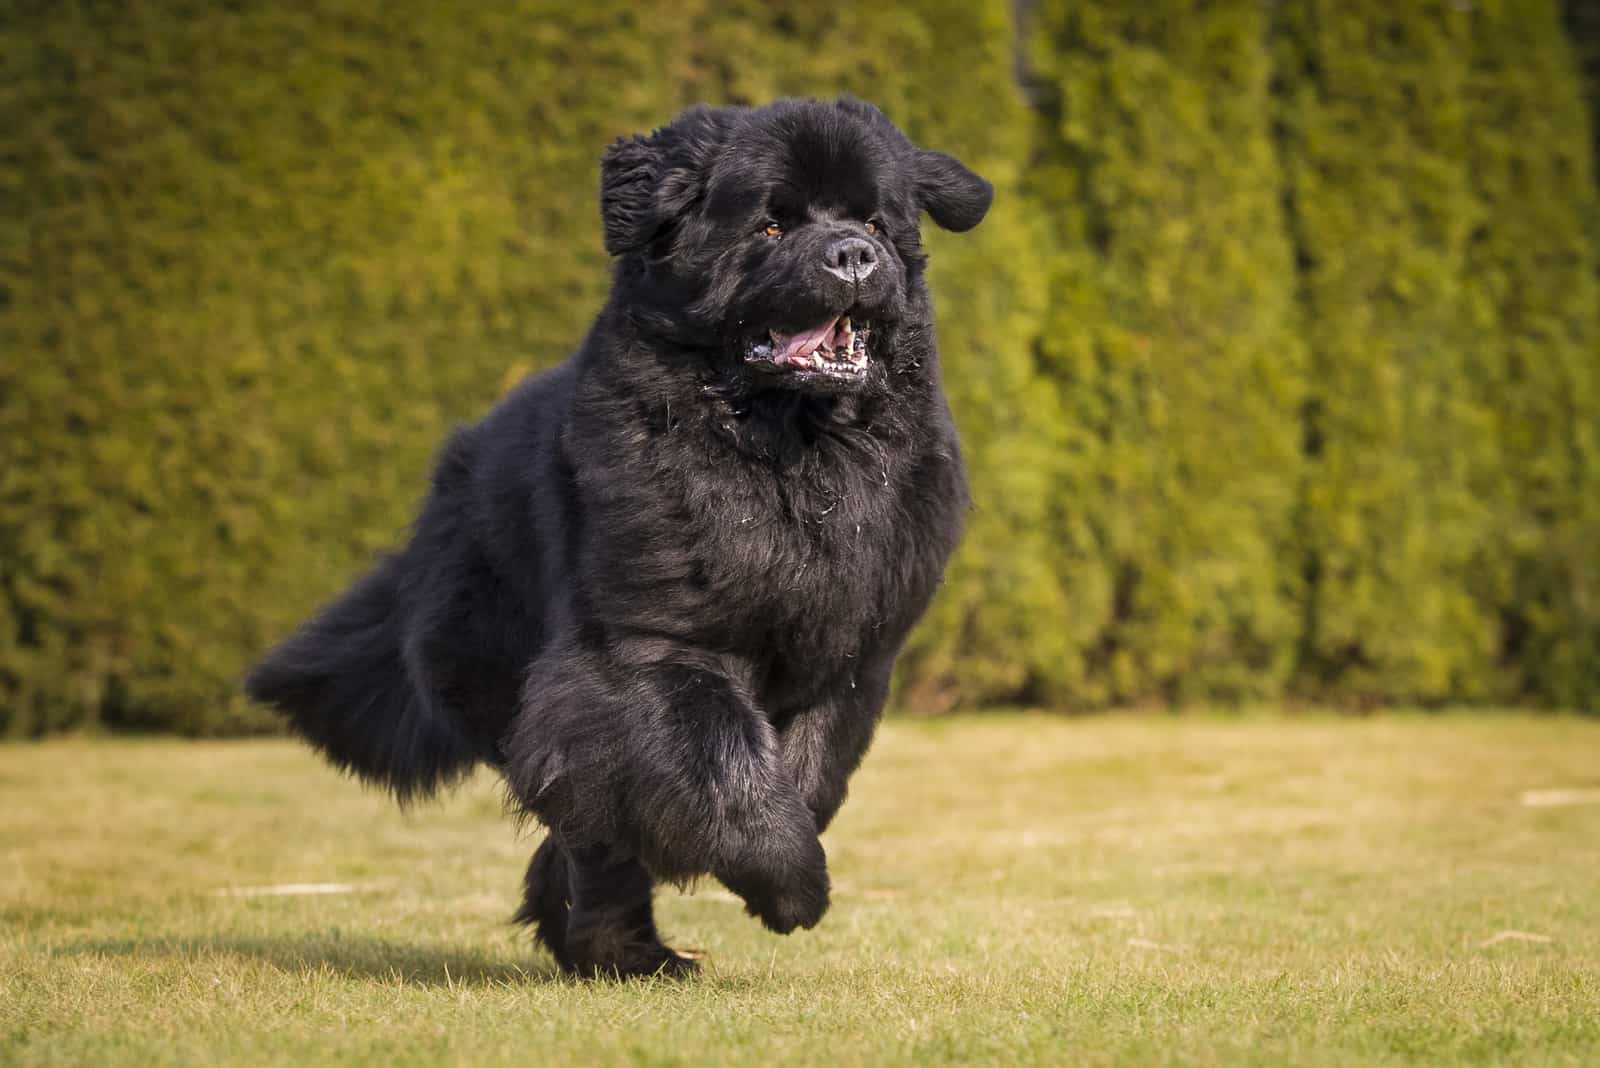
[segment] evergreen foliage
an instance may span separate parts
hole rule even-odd
[[[1229,698],[1278,692],[1292,666],[1297,630],[1290,562],[1305,352],[1296,334],[1293,256],[1283,219],[1268,97],[1269,60],[1262,6],[1252,2],[1072,0],[1043,6],[1034,56],[1045,103],[1029,191],[1051,221],[1050,306],[1037,337],[1038,358],[1054,390],[1051,526],[1056,579],[1067,592],[1065,614],[1054,622],[1057,656],[1034,665],[1042,695],[1053,701],[1097,703],[1206,695]]]
[[[1480,220],[1468,164],[1466,100],[1470,79],[1470,29],[1463,9],[1447,0],[1412,4],[1354,0],[1290,4],[1279,7],[1280,117],[1290,213],[1299,258],[1305,330],[1312,357],[1305,421],[1306,468],[1300,514],[1305,581],[1301,669],[1316,692],[1372,699],[1434,700],[1482,694],[1492,630],[1468,591],[1469,568],[1485,522],[1483,502],[1472,494],[1471,473],[1487,442],[1466,374],[1470,331],[1464,313],[1463,280],[1469,236]]]
[[[1474,8],[1467,118],[1472,180],[1480,214],[1468,246],[1465,276],[1467,377],[1485,412],[1474,492],[1487,506],[1488,528],[1475,556],[1471,588],[1497,627],[1498,689],[1507,696],[1535,695],[1570,706],[1600,701],[1600,300],[1593,233],[1580,225],[1597,214],[1587,117],[1573,72],[1574,60],[1553,0],[1486,0]]]
[[[596,227],[597,154],[612,137],[651,123],[678,105],[671,79],[688,42],[650,42],[628,7],[401,5],[168,4],[112,11],[90,4],[46,4],[0,22],[0,139],[9,208],[0,249],[0,431],[7,449],[0,501],[0,717],[16,732],[87,720],[230,731],[266,722],[232,696],[241,666],[398,536],[423,488],[428,458],[451,422],[470,416],[531,365],[557,360],[581,333],[603,294],[605,265]]]
[[[0,732],[31,734],[91,722],[221,734],[271,725],[233,694],[240,667],[401,535],[442,435],[526,372],[564,357],[599,306],[607,281],[595,200],[599,151],[614,137],[660,124],[685,105],[852,92],[877,103],[917,140],[960,156],[997,184],[996,209],[971,235],[929,234],[946,372],[979,502],[945,589],[901,664],[902,708],[1035,700],[1060,707],[1305,693],[1343,701],[1515,699],[1595,707],[1600,700],[1600,338],[1594,138],[1594,5],[1585,0],[1211,2],[1086,0],[868,5],[798,3],[568,4],[154,3],[135,7],[0,0]]]

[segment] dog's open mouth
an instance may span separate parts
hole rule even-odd
[[[752,345],[747,354],[748,361],[774,371],[789,373],[809,372],[845,379],[864,376],[868,363],[867,343],[871,326],[864,322],[853,322],[850,316],[842,315],[812,328],[791,334],[769,331],[767,338]]]

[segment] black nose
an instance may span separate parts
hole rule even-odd
[[[824,265],[829,272],[848,282],[859,282],[868,277],[876,268],[876,253],[871,243],[859,237],[850,237],[835,241],[828,245],[823,255]]]

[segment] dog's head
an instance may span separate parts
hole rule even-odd
[[[629,310],[647,327],[700,351],[754,388],[779,388],[824,394],[853,392],[886,381],[887,340],[906,318],[925,310],[920,227],[923,212],[947,230],[966,231],[981,222],[993,198],[990,184],[950,156],[918,148],[874,106],[843,98],[835,102],[785,99],[760,108],[695,108],[650,135],[616,141],[603,158],[601,201],[606,249],[624,260]]]

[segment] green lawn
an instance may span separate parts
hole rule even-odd
[[[660,899],[668,939],[707,954],[700,980],[583,983],[560,979],[524,933],[507,925],[531,843],[503,815],[498,787],[485,775],[443,803],[403,814],[285,740],[226,743],[79,739],[0,749],[0,1064],[592,1064],[1101,1064],[1600,1063],[1600,721],[1465,715],[1338,720],[1006,717],[892,724],[881,736],[827,842],[837,887],[833,909],[818,930],[783,938],[765,932],[715,883]],[[347,884],[340,893],[263,895],[239,892],[288,884]]]

